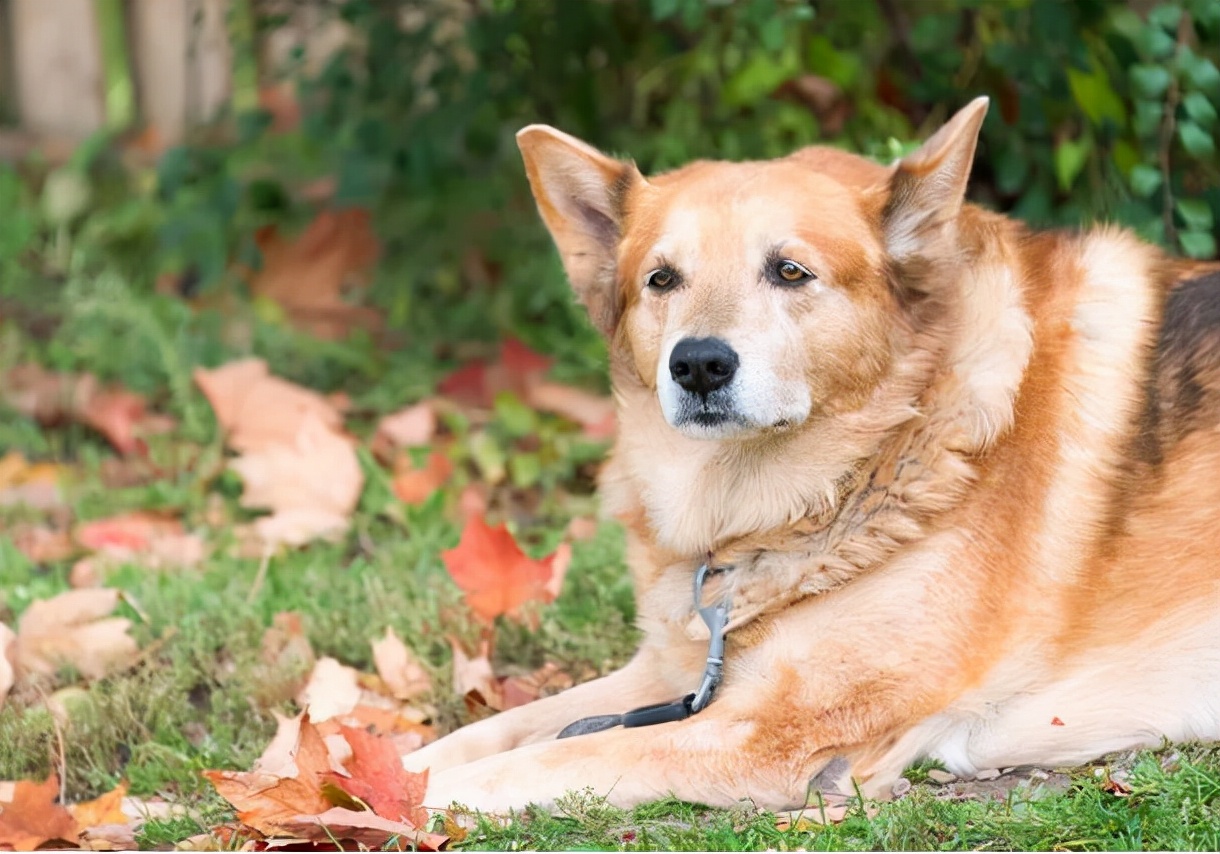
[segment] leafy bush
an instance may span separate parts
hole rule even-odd
[[[1220,5],[1211,0],[1178,0],[1152,5],[1142,0],[842,0],[809,4],[785,0],[588,0],[339,0],[314,6],[350,27],[349,44],[308,74],[303,54],[293,71],[302,120],[284,131],[264,109],[235,110],[206,141],[167,151],[153,174],[123,179],[115,155],[103,144],[88,145],[65,170],[87,178],[85,191],[54,172],[45,180],[42,230],[23,222],[4,240],[88,246],[86,257],[62,253],[81,269],[118,268],[126,280],[147,288],[156,274],[170,272],[205,290],[233,275],[234,263],[258,264],[252,233],[260,224],[303,224],[315,204],[303,190],[328,175],[336,183],[330,204],[370,206],[386,250],[372,293],[395,330],[426,339],[479,339],[508,327],[567,364],[596,368],[601,348],[570,303],[556,260],[528,196],[512,134],[528,122],[549,122],[610,151],[633,155],[645,171],[667,169],[696,157],[771,157],[813,142],[846,146],[883,159],[893,159],[975,94],[992,96],[972,191],[979,201],[1044,226],[1115,220],[1177,251],[1200,258],[1215,256],[1220,185],[1215,134],[1220,103]],[[233,28],[239,48],[284,20],[254,2],[233,4]],[[0,198],[7,200],[23,191],[0,174]],[[252,50],[238,51],[236,62],[250,66]]]

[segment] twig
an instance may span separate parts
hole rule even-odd
[[[35,683],[34,687],[51,717],[56,738],[58,756],[59,786],[59,803],[64,803],[66,799],[66,751],[64,739],[59,717],[51,707],[49,698],[41,687]]]
[[[247,597],[247,604],[252,603],[257,597],[265,581],[272,551],[272,548],[269,543],[264,549],[263,555],[252,586]]]

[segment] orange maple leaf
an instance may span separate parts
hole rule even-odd
[[[415,505],[423,503],[445,483],[453,472],[454,467],[452,461],[442,452],[433,450],[422,468],[411,466],[409,458],[402,458],[403,465],[395,467],[395,472],[392,482],[392,488],[397,498],[406,504]]]
[[[284,733],[288,738],[277,736],[251,772],[217,771],[211,770],[203,772],[220,794],[236,808],[241,822],[267,836],[292,835],[299,815],[317,815],[330,808],[331,804],[322,793],[322,781],[331,771],[329,753],[321,736],[305,714],[301,718],[286,722],[283,726],[300,725],[294,737],[290,730]]]
[[[419,773],[408,772],[403,767],[399,752],[391,738],[370,733],[362,729],[344,726],[339,729],[352,750],[352,757],[343,764],[350,776],[346,777],[332,773],[328,778],[344,791],[368,805],[378,815],[392,821],[405,821],[417,827],[423,827],[427,821],[427,811],[421,806],[427,789],[427,772]]]
[[[57,776],[53,774],[41,783],[25,780],[16,782],[11,802],[0,802],[0,848],[8,848],[12,850],[33,850],[51,840],[59,840],[75,844],[79,829],[76,821],[66,808],[55,802],[59,792],[59,782]]]
[[[550,603],[556,597],[551,584],[555,571],[556,559],[564,556],[560,551],[540,560],[531,559],[522,552],[505,525],[492,529],[481,517],[470,517],[467,522],[458,546],[442,553],[442,558],[452,578],[466,594],[467,604],[480,619],[489,622],[501,614],[516,616],[522,605],[533,600]]]
[[[127,793],[128,788],[126,782],[121,782],[116,788],[90,801],[74,804],[69,807],[70,812],[82,830],[102,825],[129,823],[130,819],[122,810],[122,802]]]

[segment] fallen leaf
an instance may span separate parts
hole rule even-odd
[[[556,597],[551,587],[557,562],[565,569],[569,553],[559,551],[541,560],[531,559],[522,552],[506,526],[490,527],[480,517],[467,519],[458,547],[442,552],[442,558],[452,578],[466,594],[466,602],[478,618],[488,623],[501,614],[518,617],[521,606],[531,601],[551,602]]]
[[[136,825],[112,823],[91,826],[83,828],[78,835],[78,843],[81,849],[93,851],[128,851],[137,850]]]
[[[541,696],[553,694],[571,687],[574,683],[573,678],[553,663],[549,662],[532,673],[524,676],[511,676],[501,680],[501,693],[504,711],[537,700]]]
[[[1061,727],[1066,725],[1059,717],[1056,716],[1052,718],[1051,723],[1052,726],[1059,726]]]
[[[40,525],[32,526],[16,526],[11,535],[14,546],[34,563],[47,563],[65,560],[77,552],[78,548],[67,531]]]
[[[265,631],[261,642],[260,655],[263,663],[280,668],[291,668],[302,662],[312,664],[315,659],[313,650],[305,631],[301,616],[298,612],[279,612],[272,617],[272,626]]]
[[[357,811],[339,807],[335,807],[317,815],[302,815],[297,817],[294,838],[317,843],[349,842],[374,850],[383,848],[391,839],[397,838],[419,850],[438,851],[448,841],[448,837],[423,831],[408,823],[389,820],[369,811]]]
[[[325,744],[306,713],[294,719],[281,719],[279,732],[251,772],[204,770],[203,775],[210,780],[220,795],[236,808],[239,821],[266,836],[291,835],[299,815],[323,813],[331,806],[322,793],[322,783],[332,771],[330,758]]]
[[[30,364],[16,367],[0,376],[0,397],[16,410],[46,426],[68,421],[76,421],[92,428],[108,439],[119,452],[125,454],[146,451],[143,437],[171,429],[174,422],[165,416],[149,413],[144,397],[117,386],[104,387],[91,375],[53,372],[36,365]]]
[[[347,439],[333,431],[315,413],[307,413],[291,445],[268,446],[237,458],[229,466],[243,478],[245,488],[240,501],[243,507],[269,509],[273,515],[256,521],[253,526],[261,539],[271,545],[300,545],[314,538],[340,536],[347,528],[349,518],[359,500],[364,478],[355,450]]]
[[[427,787],[427,773],[413,773],[405,770],[399,753],[390,738],[371,734],[362,729],[343,727],[341,733],[351,747],[351,759],[343,763],[349,776],[332,774],[329,779],[344,791],[366,804],[378,815],[392,821],[406,821],[418,828],[427,823],[427,812],[421,806]]]
[[[60,466],[49,463],[29,463],[17,451],[9,451],[0,461],[0,506],[25,505],[37,510],[54,510],[64,505],[64,499],[60,485],[65,470]]]
[[[488,645],[485,641],[477,654],[470,655],[455,638],[450,638],[453,670],[452,681],[454,693],[466,700],[468,707],[483,705],[498,711],[502,710],[503,704],[500,683],[494,673],[488,653]]]
[[[453,464],[447,455],[440,451],[434,451],[429,455],[425,464],[421,469],[412,466],[408,457],[401,457],[402,465],[396,466],[392,482],[392,488],[397,498],[407,504],[416,505],[425,501],[448,480],[453,471]]]
[[[5,700],[15,681],[15,673],[14,669],[16,633],[5,624],[0,623],[0,708],[2,708]]]
[[[264,360],[251,358],[229,363],[212,370],[197,368],[193,375],[196,383],[210,402],[230,447],[240,452],[256,452],[275,446],[295,444],[305,422],[312,416],[334,432],[342,428],[342,414],[327,398],[311,390],[271,375]]]
[[[379,246],[367,211],[355,208],[320,211],[303,232],[295,237],[285,237],[276,226],[266,226],[256,231],[255,240],[262,255],[262,268],[251,277],[251,289],[255,295],[270,299],[280,305],[295,324],[323,337],[343,337],[353,326],[374,330],[380,327],[380,316],[375,312],[346,303],[341,294],[350,287],[363,285],[379,254]]]
[[[427,670],[415,655],[399,638],[391,627],[387,627],[385,635],[382,639],[372,642],[372,655],[377,672],[395,698],[402,700],[410,700],[433,691],[431,681]]]
[[[88,679],[96,680],[133,662],[138,652],[136,642],[127,633],[131,623],[125,618],[107,617],[118,604],[119,590],[99,588],[67,591],[47,600],[34,601],[21,616],[15,646],[15,653],[18,673],[52,674],[61,664],[70,664]]]
[[[609,397],[593,394],[578,388],[556,383],[541,382],[529,388],[524,401],[536,409],[562,416],[580,425],[589,438],[599,439],[612,438],[615,434],[617,425],[614,401]]]
[[[585,541],[592,540],[596,535],[599,529],[599,521],[591,517],[581,516],[572,518],[566,527],[565,532],[568,539],[576,541]]]
[[[41,783],[25,780],[16,782],[11,800],[0,802],[0,847],[31,851],[50,841],[60,841],[71,844],[76,842],[78,830],[77,823],[66,808],[56,803],[59,792],[59,782],[57,776],[53,774]]]
[[[502,342],[498,358],[495,362],[476,360],[456,370],[438,384],[438,392],[464,405],[486,408],[493,406],[496,395],[506,391],[513,393],[524,400],[529,400],[529,391],[540,383],[552,364],[551,360],[531,350],[515,338]]]
[[[434,439],[437,429],[437,416],[435,404],[430,401],[422,401],[390,415],[386,415],[378,422],[372,442],[372,449],[379,458],[386,461],[393,459],[397,452],[403,449],[427,445]]]
[[[122,807],[128,788],[126,782],[121,782],[114,789],[93,800],[68,806],[69,811],[80,827],[86,828],[102,825],[127,824],[129,820]]]
[[[181,521],[165,515],[148,511],[136,511],[81,524],[76,531],[76,539],[83,546],[108,558],[110,563],[130,563],[154,569],[193,567],[203,562],[208,549],[200,536],[184,532]]]
[[[350,713],[360,701],[362,692],[355,669],[342,664],[332,657],[323,657],[317,661],[304,688],[298,696],[297,701],[306,711],[314,722],[321,722],[334,717]]]

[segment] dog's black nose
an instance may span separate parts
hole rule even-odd
[[[739,365],[739,357],[728,344],[718,338],[686,338],[676,344],[671,354],[669,365],[672,378],[686,391],[705,395],[729,383]]]

